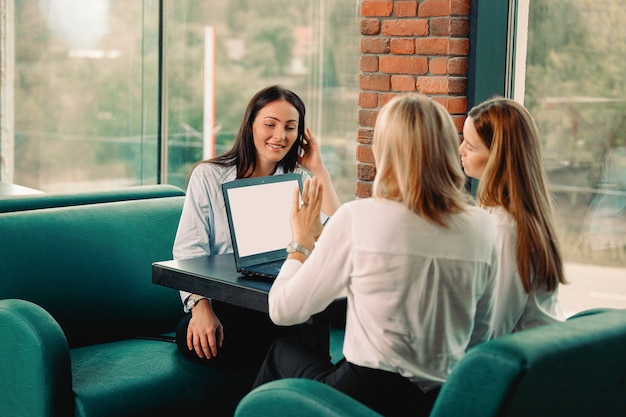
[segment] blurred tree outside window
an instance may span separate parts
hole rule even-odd
[[[206,155],[203,138],[212,133],[215,142],[213,154],[222,153],[231,147],[248,101],[261,88],[277,83],[296,92],[304,101],[307,109],[306,123],[321,142],[326,164],[343,201],[353,200],[356,177],[355,158],[359,60],[359,20],[355,1],[335,0],[280,0],[264,1],[242,0],[180,0],[166,2],[164,28],[165,56],[164,60],[166,117],[163,134],[167,137],[167,182],[184,188],[190,168]],[[214,80],[206,79],[206,42],[214,42]],[[214,126],[205,126],[203,99],[212,94],[214,103]],[[214,40],[207,39],[207,27],[214,36]]]
[[[585,284],[577,276],[588,279],[590,297],[598,298],[590,304],[581,304],[578,309],[597,306],[593,302],[604,303],[603,306],[626,307],[626,291],[620,290],[626,283],[626,159],[626,14],[622,0],[531,0],[528,9],[528,37],[525,76],[524,103],[535,117],[543,142],[543,155],[554,198],[560,236],[569,270],[579,289]],[[604,289],[593,289],[592,279],[598,286],[603,278]]]
[[[3,155],[3,160],[12,156],[14,168],[12,182],[48,192],[59,192],[156,183],[156,162],[157,102],[154,92],[158,86],[158,3],[154,1],[76,0],[11,0],[14,33],[10,34],[14,45],[15,61],[11,69],[14,77],[13,92],[14,118],[12,155]]]
[[[358,94],[359,30],[358,1],[332,0],[164,0],[3,0],[11,2],[15,61],[10,67],[15,78],[11,91],[15,112],[11,151],[12,171],[11,182],[48,192],[67,191],[167,182],[184,188],[189,168],[207,154],[203,143],[207,136],[215,137],[212,153],[222,153],[231,146],[248,101],[259,89],[272,84],[281,84],[299,94],[307,106],[306,122],[321,142],[326,163],[343,200],[354,199],[357,98]],[[213,126],[206,126],[206,103],[214,103]],[[213,68],[206,68],[208,45],[213,47]],[[210,69],[214,79],[206,79]],[[159,55],[162,40],[163,56]]]

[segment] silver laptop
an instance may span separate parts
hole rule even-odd
[[[302,189],[302,182],[301,175],[291,173],[264,177],[240,179],[225,183],[222,187],[237,270],[244,275],[273,280],[277,275],[287,255],[286,247],[292,239],[291,222],[290,218],[293,202],[293,193],[296,188]]]

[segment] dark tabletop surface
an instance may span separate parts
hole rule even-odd
[[[264,312],[268,312],[267,297],[272,282],[261,278],[255,279],[242,276],[236,269],[233,253],[180,260],[173,260],[152,263],[152,279],[154,283],[173,288],[207,296],[213,299]]]

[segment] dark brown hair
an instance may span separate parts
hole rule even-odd
[[[305,128],[305,105],[297,94],[278,85],[263,88],[253,96],[248,104],[241,123],[232,148],[224,154],[196,163],[193,168],[201,163],[209,162],[224,166],[237,166],[237,178],[244,178],[250,176],[256,168],[256,151],[253,138],[252,127],[255,119],[260,110],[270,103],[277,101],[286,101],[295,107],[299,114],[298,127],[298,135],[296,141],[285,157],[277,164],[282,167],[284,172],[292,172],[297,164],[299,147],[303,146],[303,139]]]

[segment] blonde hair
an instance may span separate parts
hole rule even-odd
[[[517,226],[517,245],[516,252],[518,272],[527,293],[534,287],[544,286],[549,291],[555,290],[559,283],[565,283],[561,252],[555,228],[552,205],[543,167],[538,130],[532,116],[525,107],[511,99],[496,97],[473,107],[468,114],[480,138],[491,152],[478,187],[477,198],[481,206],[492,207],[502,206],[513,218]]]
[[[388,199],[401,202],[409,209],[424,218],[446,227],[448,215],[466,210],[468,199],[464,189],[465,178],[460,166],[459,145],[459,136],[450,116],[444,107],[426,96],[414,93],[395,97],[382,108],[376,120],[373,138],[373,152],[377,171],[373,185],[373,197],[380,199]]]

